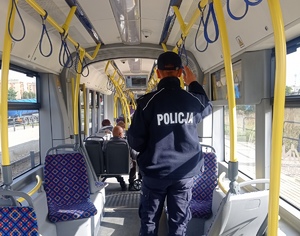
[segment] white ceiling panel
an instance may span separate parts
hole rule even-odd
[[[161,37],[161,33],[163,29],[163,27],[164,21],[160,21],[156,20],[145,19],[144,21],[143,19],[141,26],[142,32],[141,37],[142,43],[148,43],[159,44],[160,39]],[[145,37],[145,33],[144,35],[142,31],[147,30],[151,32],[150,36],[149,37]]]

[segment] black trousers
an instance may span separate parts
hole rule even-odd
[[[168,218],[169,236],[186,236],[187,225],[191,217],[191,213],[189,205],[192,197],[193,178],[189,178],[176,180],[160,179],[143,176],[139,214],[141,221],[140,236],[157,236],[158,232],[159,222],[164,206],[165,201],[166,199],[167,212]]]

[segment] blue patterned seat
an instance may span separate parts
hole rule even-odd
[[[33,208],[31,207],[4,206],[6,207],[0,207],[0,235],[5,236],[17,235],[38,236],[38,231],[37,220],[35,212]]]
[[[46,155],[44,172],[45,180],[44,187],[46,192],[49,212],[48,217],[51,222],[56,222],[74,220],[84,218],[88,218],[97,214],[97,210],[94,205],[90,200],[90,195],[87,171],[86,163],[84,157],[81,153],[65,153],[61,154]]]
[[[37,236],[39,235],[38,231],[38,227],[36,214],[34,210],[32,200],[29,195],[23,192],[10,190],[6,190],[1,188],[0,191],[1,198],[0,215],[0,236],[17,236],[22,235],[33,236]],[[28,202],[28,206],[20,206],[15,197],[22,197],[22,198]]]
[[[190,206],[193,218],[209,218],[212,213],[212,200],[213,192],[217,184],[217,160],[216,156],[214,152],[209,152],[207,153],[203,152],[204,164],[202,170],[200,174],[194,177],[194,183],[192,191],[192,198]]]

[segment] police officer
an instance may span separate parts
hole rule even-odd
[[[189,88],[189,92],[181,88],[179,78],[183,71],[180,58],[175,52],[165,52],[158,57],[157,66],[157,74],[160,81],[156,91],[147,94],[138,99],[138,105],[133,117],[132,123],[128,132],[128,141],[130,146],[140,153],[138,157],[138,164],[143,178],[139,214],[141,221],[140,235],[157,235],[158,231],[158,225],[166,198],[168,217],[169,235],[186,235],[187,224],[191,217],[189,205],[192,195],[193,176],[199,174],[202,163],[201,148],[198,140],[197,125],[202,119],[211,113],[212,107],[210,102],[203,88],[196,80],[196,78],[188,67],[184,67],[185,73],[184,79],[185,83]]]

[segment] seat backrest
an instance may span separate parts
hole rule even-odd
[[[192,199],[199,201],[203,200],[207,201],[208,200],[212,200],[213,192],[215,188],[217,185],[218,172],[217,165],[217,158],[215,153],[213,152],[203,152],[204,165],[203,166],[200,174],[194,177],[194,182],[192,190]]]
[[[216,235],[225,236],[229,235],[232,236],[237,236],[241,235],[248,236],[256,235],[259,231],[267,216],[268,210],[268,206],[269,190],[253,192],[248,193],[238,194],[233,194],[229,192],[223,200],[218,210],[214,220],[207,233],[207,236],[212,236]]]
[[[106,143],[105,154],[105,159],[107,174],[128,174],[129,172],[129,148],[128,143],[124,140],[110,140]]]
[[[10,204],[8,205],[1,205],[6,201],[1,201],[0,212],[0,235],[20,235],[37,236],[39,235],[38,230],[37,218],[33,206],[31,199],[27,194],[20,192],[13,191],[9,190],[0,190],[0,195],[7,197],[20,196],[24,198],[28,202],[29,206],[14,206]],[[8,201],[13,204],[17,201]]]
[[[48,204],[52,204],[60,206],[63,205],[68,205],[81,202],[81,201],[89,198],[90,195],[87,170],[86,163],[84,157],[81,153],[63,153],[59,154],[47,155],[45,160],[44,175],[44,186],[47,197]]]
[[[98,177],[102,174],[104,173],[104,157],[102,148],[103,146],[104,139],[101,137],[90,137],[84,141],[86,150],[87,150],[88,155],[96,174]]]

